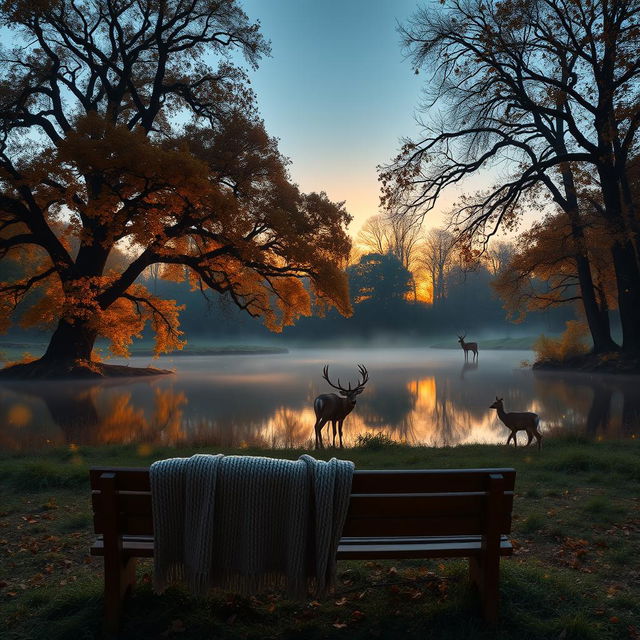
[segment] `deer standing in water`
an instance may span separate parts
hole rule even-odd
[[[362,393],[368,380],[368,373],[365,366],[357,365],[362,379],[353,390],[350,383],[346,389],[340,385],[339,378],[337,385],[333,384],[328,377],[328,365],[324,365],[323,378],[334,388],[340,391],[341,397],[334,393],[318,395],[314,402],[314,409],[316,416],[316,421],[314,427],[316,448],[323,448],[322,435],[322,429],[327,422],[331,422],[333,433],[333,447],[335,447],[336,429],[339,435],[340,448],[343,448],[342,431],[343,422],[346,417],[353,409],[356,403],[356,396]]]
[[[539,416],[532,412],[505,412],[503,403],[503,399],[496,396],[496,400],[489,408],[496,408],[499,419],[509,428],[511,432],[506,442],[507,446],[513,437],[514,447],[517,447],[516,433],[521,430],[526,431],[528,438],[527,447],[535,436],[537,442],[538,450],[541,450],[542,439],[542,435],[539,429]]]
[[[468,358],[468,352],[470,351],[474,353],[473,359],[477,359],[478,355],[478,346],[476,342],[464,342],[464,338],[466,337],[466,334],[458,337],[458,341],[463,349],[464,350],[465,362]]]

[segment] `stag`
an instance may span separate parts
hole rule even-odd
[[[468,353],[469,351],[473,352],[473,360],[477,359],[478,355],[478,346],[476,342],[465,342],[464,339],[466,337],[466,333],[462,335],[463,336],[458,335],[458,341],[464,351],[465,361],[468,360]]]
[[[318,395],[314,402],[314,408],[316,419],[314,428],[315,432],[315,442],[316,448],[323,448],[322,435],[322,429],[327,422],[331,422],[333,433],[333,445],[335,449],[336,430],[339,434],[340,448],[343,448],[342,429],[343,422],[346,417],[353,409],[356,403],[356,396],[362,393],[368,380],[368,373],[365,366],[357,365],[362,379],[355,388],[351,389],[351,382],[346,389],[341,386],[339,378],[337,385],[332,383],[328,374],[329,366],[325,365],[323,369],[323,378],[334,388],[340,391],[341,397],[334,393]]]
[[[499,419],[509,428],[511,432],[507,439],[507,446],[513,437],[514,447],[517,447],[516,432],[522,430],[527,433],[528,439],[526,446],[529,446],[534,436],[537,442],[538,450],[541,450],[542,439],[542,435],[539,429],[539,416],[532,412],[505,412],[503,403],[503,399],[496,396],[496,400],[489,408],[496,408]]]

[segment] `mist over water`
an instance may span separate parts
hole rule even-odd
[[[425,348],[346,348],[342,349],[292,350],[289,354],[261,356],[180,356],[159,358],[131,358],[130,366],[156,366],[175,369],[175,375],[99,382],[63,382],[3,383],[0,387],[0,450],[23,450],[73,444],[130,443],[176,445],[311,447],[313,443],[313,401],[317,394],[334,392],[322,377],[323,366],[328,363],[330,380],[346,385],[358,383],[357,363],[366,365],[370,378],[354,409],[344,422],[344,445],[355,444],[359,435],[382,432],[402,443],[447,446],[465,443],[504,443],[509,432],[489,406],[497,395],[504,398],[506,411],[534,411],[540,415],[543,434],[547,437],[566,431],[596,438],[636,437],[640,416],[640,401],[637,397],[637,379],[579,374],[541,374],[522,367],[522,361],[532,361],[531,351],[480,351],[479,363],[464,362],[463,351]],[[322,431],[325,444],[330,436],[329,426]],[[519,434],[520,443],[526,442],[526,435]]]

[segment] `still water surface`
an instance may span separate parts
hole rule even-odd
[[[466,443],[505,443],[508,432],[489,406],[497,395],[504,397],[506,411],[534,411],[540,415],[542,431],[547,438],[564,431],[596,438],[635,438],[640,432],[640,378],[579,374],[540,374],[521,366],[522,361],[532,361],[531,351],[483,351],[478,364],[464,362],[462,351],[417,348],[391,349],[292,350],[289,354],[261,356],[179,356],[157,359],[131,358],[130,366],[156,366],[175,369],[175,375],[100,382],[67,382],[1,383],[0,388],[0,450],[30,450],[69,444],[138,443],[142,444],[289,447],[310,446],[313,442],[313,400],[317,394],[333,391],[322,378],[322,367],[329,363],[331,380],[357,382],[356,364],[363,363],[369,370],[369,382],[344,426],[345,445],[355,442],[359,434],[384,432],[398,441],[444,446]]]

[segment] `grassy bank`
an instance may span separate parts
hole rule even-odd
[[[640,637],[640,441],[601,443],[550,439],[541,454],[531,450],[479,445],[440,449],[387,446],[373,440],[368,447],[345,450],[339,456],[353,460],[359,468],[438,468],[512,466],[517,469],[513,532],[516,555],[502,561],[501,620],[496,629],[488,628],[477,615],[477,602],[468,588],[465,561],[340,562],[338,592],[326,601],[291,602],[274,593],[248,599],[224,593],[199,602],[178,588],[156,597],[149,588],[150,563],[140,563],[139,584],[125,614],[124,638],[396,638],[419,638],[616,639]],[[99,448],[54,449],[37,456],[9,455],[0,456],[0,483],[3,495],[0,511],[0,634],[5,640],[91,638],[99,634],[101,610],[101,561],[88,556],[92,528],[86,470],[94,464],[146,466],[158,458],[191,455],[196,449],[183,450],[117,446]],[[303,451],[244,451],[240,453],[297,458]]]

